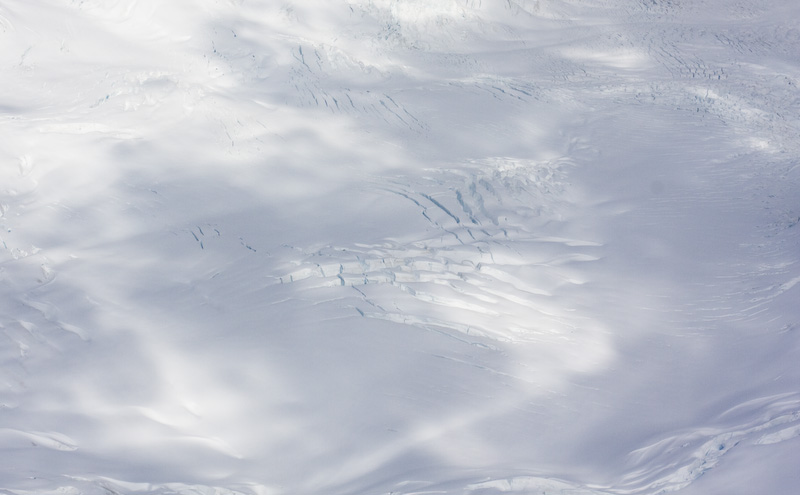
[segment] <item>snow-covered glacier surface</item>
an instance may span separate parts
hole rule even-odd
[[[800,480],[800,34],[800,5],[790,0],[169,0],[7,0],[0,4],[0,490],[4,494],[375,494],[549,494],[596,495],[796,493]]]

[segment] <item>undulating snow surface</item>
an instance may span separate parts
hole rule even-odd
[[[581,494],[792,494],[800,487],[800,97],[800,5],[792,0],[4,0],[0,9],[0,492],[8,494]]]

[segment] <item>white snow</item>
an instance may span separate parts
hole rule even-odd
[[[800,453],[800,236],[800,54],[799,5],[785,0],[396,1],[136,0],[7,0],[0,7],[0,489],[9,494],[519,494],[796,493]]]

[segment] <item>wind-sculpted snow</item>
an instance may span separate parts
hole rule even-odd
[[[615,495],[796,492],[800,429],[798,349],[800,131],[798,6],[786,1],[553,0],[131,1],[8,1],[0,5],[0,402],[0,492],[11,494],[560,494]]]

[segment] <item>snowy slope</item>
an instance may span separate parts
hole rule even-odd
[[[800,7],[787,0],[506,0],[169,1],[9,0],[0,5],[0,485],[2,493],[357,494],[518,494],[795,493],[800,480],[800,308],[800,92]]]

